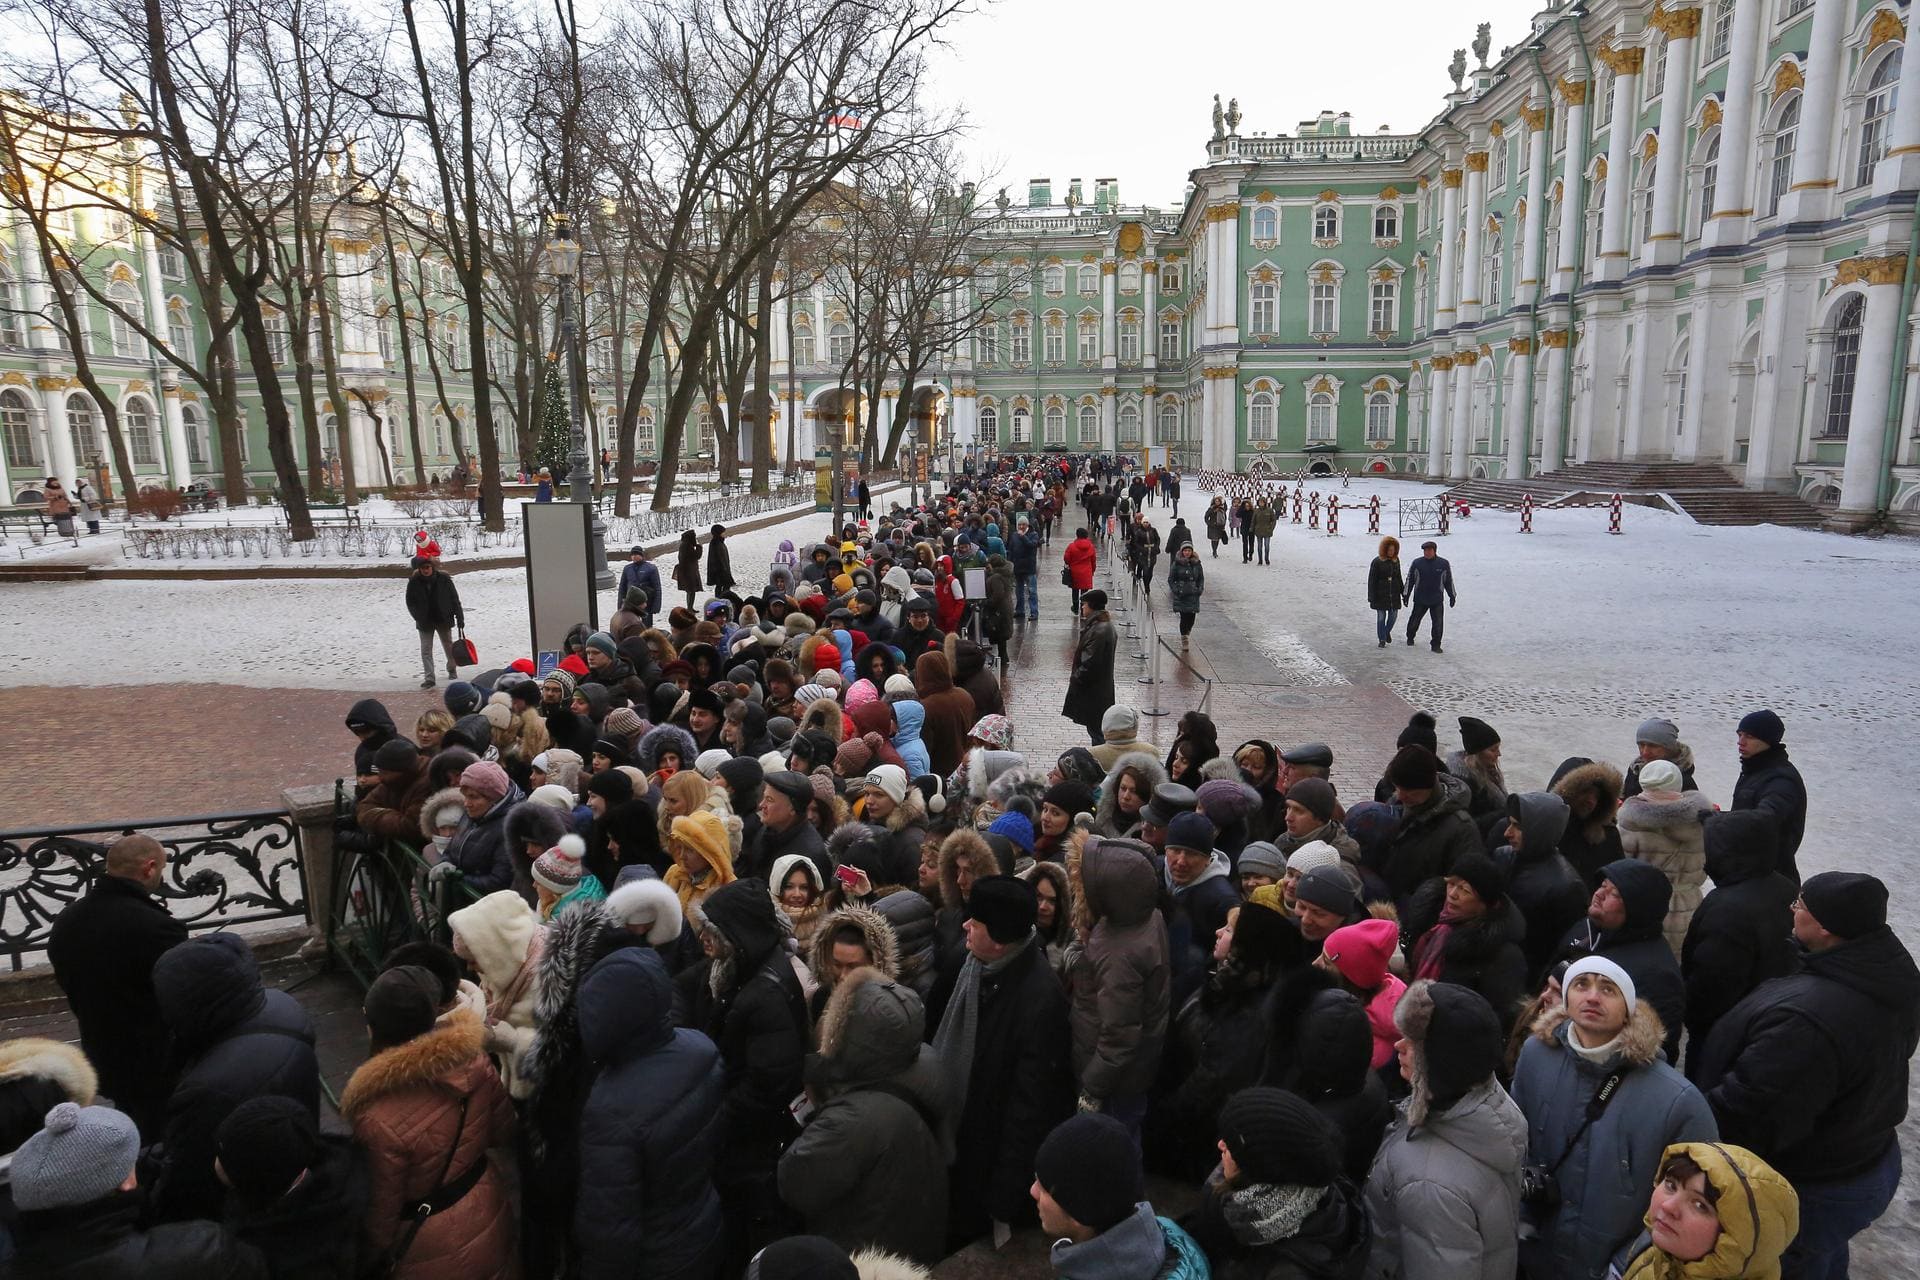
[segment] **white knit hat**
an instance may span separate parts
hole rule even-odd
[[[1287,873],[1302,875],[1318,867],[1339,867],[1342,863],[1342,856],[1336,848],[1327,842],[1316,840],[1307,843],[1286,856],[1285,862]]]

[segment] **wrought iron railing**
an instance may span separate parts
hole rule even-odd
[[[157,894],[173,916],[195,931],[212,931],[272,920],[311,920],[298,828],[285,810],[259,810],[126,823],[37,828],[0,832],[0,948],[14,972],[42,959],[59,912],[84,896],[103,869],[108,846],[118,837],[136,833],[152,836],[169,852]]]
[[[335,846],[334,903],[327,920],[327,942],[330,955],[363,987],[370,984],[394,949],[408,942],[431,941],[446,944],[451,940],[447,916],[480,898],[456,870],[436,881],[429,876],[430,865],[412,845],[391,839],[365,848]],[[336,783],[336,814],[351,814],[350,796],[343,780]]]

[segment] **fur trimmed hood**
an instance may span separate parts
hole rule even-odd
[[[833,989],[820,1019],[817,1056],[808,1063],[808,1083],[839,1095],[878,1085],[908,1094],[926,1116],[941,1116],[948,1108],[949,1095],[945,1074],[931,1045],[924,1042],[925,1012],[921,998],[912,988],[890,979],[868,966],[853,971]]]
[[[1018,878],[1037,885],[1038,881],[1045,879],[1053,885],[1057,897],[1056,922],[1052,943],[1063,945],[1073,940],[1078,899],[1072,877],[1067,866],[1048,859],[1039,859],[1017,873]],[[1084,831],[1071,828],[1068,843],[1068,859],[1076,859],[1084,842]]]
[[[867,952],[871,958],[870,968],[889,980],[897,980],[899,972],[898,941],[891,924],[877,912],[867,907],[846,906],[824,917],[815,933],[810,947],[809,964],[816,982],[823,988],[833,988],[832,966],[833,935],[843,926],[853,926],[861,932]]]
[[[464,799],[458,787],[447,787],[429,795],[422,805],[419,820],[420,830],[426,844],[430,845],[434,834],[433,816],[447,806],[454,808],[461,816],[465,816]]]
[[[515,890],[505,889],[489,894],[478,901],[449,915],[448,923],[464,942],[473,957],[473,966],[486,989],[493,993],[512,981],[525,961],[534,936],[543,927],[539,917]]]
[[[645,773],[651,774],[659,769],[661,752],[670,749],[680,754],[681,769],[692,769],[699,753],[692,735],[684,728],[671,724],[660,724],[647,731],[641,738],[637,754],[639,766]]]
[[[931,1271],[907,1259],[886,1251],[870,1248],[855,1253],[850,1257],[860,1280],[931,1280]]]
[[[682,933],[684,914],[677,893],[662,880],[647,876],[619,885],[607,896],[601,909],[608,921],[631,932],[642,932],[647,944],[656,947],[665,947],[675,942]]]
[[[923,792],[916,786],[909,785],[904,798],[882,822],[887,831],[898,833],[913,827],[927,828],[930,821]]]
[[[1571,824],[1577,826],[1586,842],[1592,844],[1603,840],[1607,828],[1614,825],[1625,782],[1619,769],[1603,761],[1588,761],[1565,771],[1550,785],[1550,790],[1567,802],[1572,813]],[[1586,817],[1580,817],[1581,797],[1592,795],[1598,802]]]
[[[492,1070],[481,1060],[486,1030],[477,1019],[457,1014],[412,1040],[374,1054],[354,1072],[340,1100],[340,1112],[350,1121],[377,1101],[407,1089],[432,1084],[457,1075],[464,1082],[469,1070]]]
[[[92,1106],[98,1091],[98,1081],[95,1069],[79,1048],[68,1043],[40,1037],[25,1037],[0,1043],[0,1084],[33,1079],[44,1079],[57,1086],[68,1099],[82,1106]]]
[[[1157,758],[1148,752],[1128,752],[1121,755],[1107,772],[1099,788],[1099,797],[1094,815],[1094,825],[1103,830],[1111,830],[1118,834],[1124,829],[1118,821],[1117,793],[1120,771],[1130,765],[1136,767],[1146,775],[1148,782],[1146,795],[1142,797],[1143,806],[1151,797],[1154,789],[1168,781],[1165,769]]]
[[[947,836],[940,847],[939,862],[942,904],[947,909],[958,909],[963,903],[958,884],[958,869],[964,863],[970,870],[975,879],[1000,874],[999,862],[982,834],[962,827]]]
[[[1713,810],[1712,802],[1701,792],[1681,792],[1672,801],[1656,802],[1644,791],[1625,799],[1620,807],[1616,823],[1623,832],[1673,832],[1672,838],[1685,839],[1686,828],[1694,828],[1693,837],[1696,842],[1704,837],[1698,830]]]
[[[1639,1000],[1617,1042],[1618,1050],[1626,1062],[1636,1067],[1647,1067],[1662,1055],[1665,1028],[1658,1014],[1646,1000]],[[1531,1025],[1531,1036],[1552,1047],[1571,1052],[1566,1042],[1571,1032],[1570,1015],[1564,1004],[1543,1009]]]

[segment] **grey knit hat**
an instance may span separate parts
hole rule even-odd
[[[139,1153],[139,1134],[133,1121],[122,1113],[106,1106],[83,1106],[63,1101],[47,1113],[43,1129],[27,1140],[12,1156],[11,1181],[15,1207],[28,1211],[74,1207],[102,1199],[119,1188],[133,1170]]]

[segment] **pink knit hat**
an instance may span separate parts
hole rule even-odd
[[[511,782],[504,770],[496,763],[489,761],[480,761],[468,766],[461,772],[459,785],[463,789],[471,790],[493,802],[498,802],[509,793]]]
[[[1379,986],[1387,974],[1391,955],[1398,942],[1399,930],[1394,920],[1368,919],[1334,930],[1323,942],[1323,952],[1342,974],[1360,990],[1370,991]]]
[[[557,845],[547,850],[534,861],[531,870],[532,879],[539,885],[556,894],[565,895],[579,886],[585,874],[583,863],[586,847],[584,840],[576,834],[568,834],[561,837]]]

